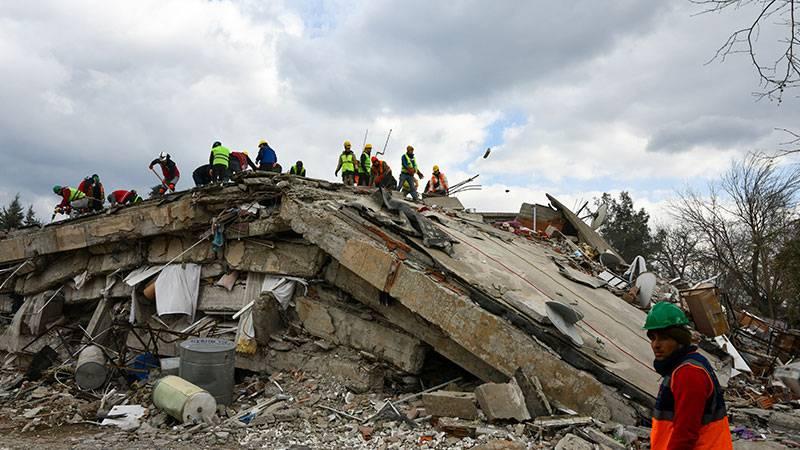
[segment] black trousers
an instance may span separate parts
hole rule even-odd
[[[222,182],[227,180],[227,175],[228,167],[224,165],[220,164],[214,164],[212,168],[212,181],[217,182]]]

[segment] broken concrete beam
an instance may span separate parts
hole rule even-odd
[[[99,255],[92,255],[88,262],[87,268],[88,274],[94,276],[102,274],[106,274],[114,271],[120,269],[120,270],[131,269],[141,265],[143,261],[142,252],[137,248],[132,248]]]
[[[538,377],[534,376],[528,376],[522,369],[517,369],[514,374],[514,379],[524,395],[526,406],[531,417],[536,417],[548,415],[552,415],[553,412],[548,400],[543,391]]]
[[[593,423],[592,417],[585,416],[564,415],[560,416],[537,417],[533,422],[531,426],[535,427],[548,429],[551,428],[560,428],[570,426],[579,426],[588,425]]]
[[[341,345],[345,345],[371,353],[407,372],[417,374],[422,369],[427,348],[421,341],[383,322],[365,320],[356,312],[321,300],[308,297],[296,297],[296,311],[305,329],[311,334]]]
[[[468,420],[474,420],[478,418],[475,394],[470,392],[437,391],[423,394],[422,399],[427,413],[435,417],[455,417]]]
[[[93,343],[104,345],[111,337],[110,329],[113,321],[112,310],[113,304],[107,297],[99,301],[87,327],[86,331],[91,338]],[[89,342],[89,337],[84,335],[84,343]],[[121,282],[117,284],[125,284]]]
[[[138,205],[122,209],[111,215],[99,215],[55,225],[50,225],[41,230],[16,233],[0,241],[0,263],[20,260],[39,255],[45,255],[79,249],[94,245],[122,241],[129,241],[133,238],[144,237],[173,232],[184,232],[192,228],[206,227],[218,212],[202,208],[194,208],[192,196],[184,195],[176,200],[155,207],[155,202],[148,201]]]
[[[234,240],[246,237],[251,237],[269,235],[273,235],[286,232],[291,230],[288,224],[278,216],[271,216],[264,219],[258,219],[254,221],[232,224],[225,229],[225,238]]]
[[[215,255],[212,250],[210,241],[207,240],[188,250],[199,239],[189,238],[181,238],[169,236],[158,236],[150,241],[148,248],[148,253],[147,258],[149,263],[154,264],[164,264],[173,260],[177,263],[187,262],[198,263],[211,262],[215,259]],[[184,251],[188,251],[185,254],[181,255]]]
[[[246,304],[245,299],[246,286],[242,284],[236,284],[230,292],[223,287],[214,285],[201,285],[199,292],[197,309],[208,314],[233,314],[240,310]]]
[[[475,391],[475,397],[480,405],[481,409],[490,421],[505,420],[515,420],[520,422],[532,419],[526,406],[524,395],[518,385],[513,380],[509,383],[487,383],[477,387]]]
[[[287,275],[313,279],[320,270],[325,259],[324,253],[316,246],[301,242],[288,242],[280,241],[269,243],[263,243],[253,240],[230,241],[225,248],[225,259],[232,269],[243,271]]]
[[[336,261],[332,261],[325,270],[325,277],[328,282],[351,295],[356,300],[376,311],[395,325],[401,328],[411,335],[421,339],[446,358],[468,371],[483,381],[492,381],[501,382],[507,380],[507,377],[475,356],[444,334],[440,328],[429,323],[413,313],[397,301],[381,302],[381,292],[376,288],[340,264]],[[319,289],[320,296],[326,291]]]
[[[81,250],[76,252],[70,252],[62,257],[54,258],[50,258],[44,269],[30,274],[26,277],[17,279],[15,291],[19,294],[24,295],[31,295],[62,284],[85,271],[87,267],[89,259],[89,253],[85,250]]]
[[[106,278],[104,275],[89,279],[79,290],[75,288],[72,282],[67,282],[63,289],[65,303],[66,305],[83,303],[99,299],[104,296],[103,291],[106,286]],[[122,281],[118,281],[114,283],[107,296],[111,298],[130,298],[133,288]]]

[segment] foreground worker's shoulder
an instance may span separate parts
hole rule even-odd
[[[672,390],[687,390],[708,395],[713,391],[713,382],[711,376],[706,369],[698,365],[687,362],[678,366],[673,373],[670,382]]]

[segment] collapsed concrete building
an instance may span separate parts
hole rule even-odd
[[[192,190],[87,217],[12,232],[0,240],[0,263],[3,267],[0,310],[14,314],[0,341],[0,347],[24,360],[47,345],[57,349],[62,360],[75,357],[76,348],[63,333],[79,333],[72,338],[105,346],[119,359],[111,365],[124,368],[133,355],[148,351],[160,356],[175,356],[177,343],[192,336],[226,337],[237,341],[237,367],[257,371],[300,368],[312,363],[311,357],[293,349],[280,332],[295,323],[312,335],[367,353],[407,374],[420,373],[429,353],[435,352],[484,382],[506,382],[518,372],[541,385],[542,399],[561,409],[629,425],[649,415],[660,379],[652,368],[650,344],[641,329],[646,312],[616,296],[603,281],[582,269],[577,257],[548,243],[501,230],[463,209],[411,204],[384,191],[271,173],[247,173],[228,185]],[[349,376],[365,389],[384,383],[380,368],[334,360],[315,363],[318,370]],[[564,206],[551,197],[554,212],[576,232],[578,245],[569,240],[567,249],[589,246],[597,253],[614,250]],[[715,355],[711,360],[721,368],[731,362]]]

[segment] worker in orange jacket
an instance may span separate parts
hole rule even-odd
[[[687,327],[689,321],[681,309],[669,302],[661,302],[654,305],[649,312],[644,326],[655,356],[654,368],[663,378],[656,401],[651,432],[651,450],[687,450],[691,449],[728,450],[733,448],[723,391],[709,362],[691,342],[691,333]]]
[[[426,194],[431,194],[439,196],[448,196],[449,188],[447,178],[444,173],[440,172],[438,165],[433,165],[433,173],[431,178],[428,182],[425,189]]]

